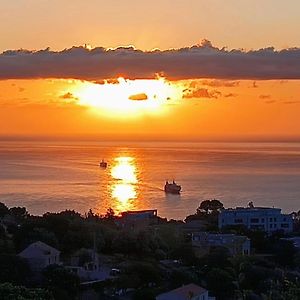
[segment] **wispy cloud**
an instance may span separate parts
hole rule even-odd
[[[60,96],[61,99],[70,99],[73,100],[71,99],[76,100],[78,99],[70,92],[68,92]]]
[[[235,93],[227,93],[229,94],[225,94],[224,97],[227,98],[237,97],[239,95]]]
[[[209,90],[205,88],[198,88],[194,89],[188,89],[184,91],[183,99],[184,98],[210,98],[216,99],[221,96],[221,92],[216,90]]]
[[[263,99],[270,99],[271,97],[271,95],[267,94],[269,95],[263,94],[258,96],[260,97],[258,98]]]
[[[122,47],[114,49],[106,49],[101,46],[90,50],[84,47],[74,47],[60,51],[53,51],[48,48],[43,50],[34,51],[24,50],[8,50],[0,54],[0,79],[62,78],[69,78],[89,80],[99,80],[121,76],[133,79],[140,78],[152,78],[157,74],[162,74],[172,80],[202,78],[210,78],[232,80],[249,79],[253,80],[268,79],[300,79],[300,48],[277,50],[272,47],[262,49],[246,51],[238,49],[215,48],[209,41],[204,40],[201,44],[178,49],[147,51],[138,50],[132,47]],[[253,87],[257,86],[254,81]]]
[[[211,80],[202,80],[201,83],[203,85],[213,87],[234,87],[239,86],[240,81],[223,80],[218,80],[215,79]]]

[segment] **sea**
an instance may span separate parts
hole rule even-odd
[[[142,142],[75,142],[1,141],[0,146],[0,201],[9,206],[25,206],[30,213],[41,215],[47,212],[57,212],[67,209],[73,209],[83,214],[87,213],[90,209],[97,214],[104,214],[108,208],[113,208],[117,215],[123,211],[134,210],[157,209],[160,216],[170,219],[182,219],[195,212],[201,201],[208,199],[219,199],[226,207],[247,206],[250,201],[256,206],[280,207],[286,213],[300,210],[300,143],[216,143]],[[183,187],[180,195],[165,194],[163,188],[166,180],[175,181]],[[99,163],[103,158],[108,164],[107,168],[99,168]]]

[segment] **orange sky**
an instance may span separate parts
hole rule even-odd
[[[0,33],[1,39],[0,50],[24,48],[29,49],[40,49],[50,47],[57,50],[87,43],[97,46],[112,47],[133,44],[138,48],[143,49],[180,47],[193,44],[205,37],[210,39],[219,47],[227,46],[231,48],[259,48],[269,46],[280,48],[299,46],[300,42],[299,27],[299,20],[300,2],[296,0],[283,1],[279,0],[253,0],[249,1],[233,0],[190,0],[186,1],[178,0],[124,0],[120,1],[78,0],[39,0],[20,0],[16,1],[2,0],[0,14]]]
[[[142,50],[163,49],[191,47],[188,51],[181,49],[168,53],[158,52],[157,57],[164,56],[163,61],[147,59],[157,54],[124,49],[112,54],[98,49],[99,61],[114,58],[102,67],[84,63],[93,59],[93,54],[83,48],[75,48],[67,53],[63,62],[72,57],[82,65],[64,64],[54,59],[65,54],[45,50],[40,54],[15,52],[0,56],[0,133],[0,137],[18,136],[91,138],[100,137],[116,139],[222,139],[296,139],[300,137],[300,81],[298,67],[288,60],[292,57],[300,62],[299,48],[288,53],[280,53],[275,49],[286,49],[300,46],[299,21],[300,2],[296,0],[286,2],[277,0],[228,1],[214,0],[192,0],[188,1],[174,0],[104,1],[55,0],[51,1],[20,0],[1,2],[0,19],[1,51],[21,49],[40,50],[49,47],[57,51],[90,43],[94,47],[114,48],[123,45],[132,45]],[[103,80],[117,74],[125,74],[131,78],[155,78],[156,69],[167,77],[162,84],[126,81],[124,85],[107,82],[103,85]],[[238,49],[258,49],[271,46],[276,47],[254,53],[255,63],[251,66],[252,53],[244,50],[237,54]],[[198,51],[202,60],[193,68],[193,55]],[[186,51],[188,64],[182,63],[180,55]],[[213,41],[213,46],[207,41],[202,45],[200,41],[206,38]],[[240,68],[239,56],[247,62]],[[201,48],[195,50],[191,46],[199,43]],[[133,58],[134,63],[128,62],[125,57]],[[266,59],[265,65],[260,65],[260,59]],[[24,62],[29,64],[25,69],[21,69]],[[161,64],[167,71],[159,69]],[[40,62],[45,63],[38,69]]]
[[[94,107],[87,104],[82,105],[76,97],[76,93],[81,91],[85,83],[80,81],[66,80],[10,80],[0,81],[0,135],[33,136],[61,136],[82,137],[129,138],[133,139],[144,138],[200,139],[263,138],[269,139],[284,138],[294,138],[300,136],[300,102],[297,96],[300,92],[300,81],[281,81],[277,80],[265,81],[235,81],[199,79],[195,80],[171,82],[172,86],[180,92],[189,86],[196,87],[196,91],[200,91],[190,98],[179,93],[179,97],[163,101],[159,107],[154,109],[154,113],[146,110],[141,113],[131,112],[110,110],[105,107]],[[66,97],[68,93],[73,96]]]

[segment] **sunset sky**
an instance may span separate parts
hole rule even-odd
[[[258,1],[218,0],[203,1],[199,0],[182,1],[176,0],[130,1],[28,0],[8,1],[0,0],[0,137],[53,137],[123,139],[167,139],[189,140],[264,139],[269,140],[296,139],[300,138],[300,2],[296,0],[281,1],[273,0]]]

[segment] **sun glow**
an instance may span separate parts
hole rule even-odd
[[[132,116],[141,114],[152,113],[156,114],[163,112],[164,105],[169,101],[174,100],[179,98],[179,89],[174,84],[167,82],[164,78],[160,78],[151,80],[130,80],[122,78],[119,78],[115,80],[107,80],[101,83],[82,82],[71,92],[77,100],[78,98],[78,104],[92,108],[94,112],[103,113],[110,117],[115,115],[122,116]]]
[[[120,180],[125,183],[135,183],[137,182],[136,169],[135,165],[133,163],[133,158],[131,157],[121,157],[114,159],[117,163],[111,170],[111,176],[115,179]]]
[[[127,157],[123,156],[115,159],[115,164],[111,170],[111,175],[114,180],[116,180],[111,187],[111,193],[112,197],[118,200],[117,207],[118,211],[130,210],[134,205],[133,201],[137,198],[136,184],[138,181],[136,168],[133,157]]]

